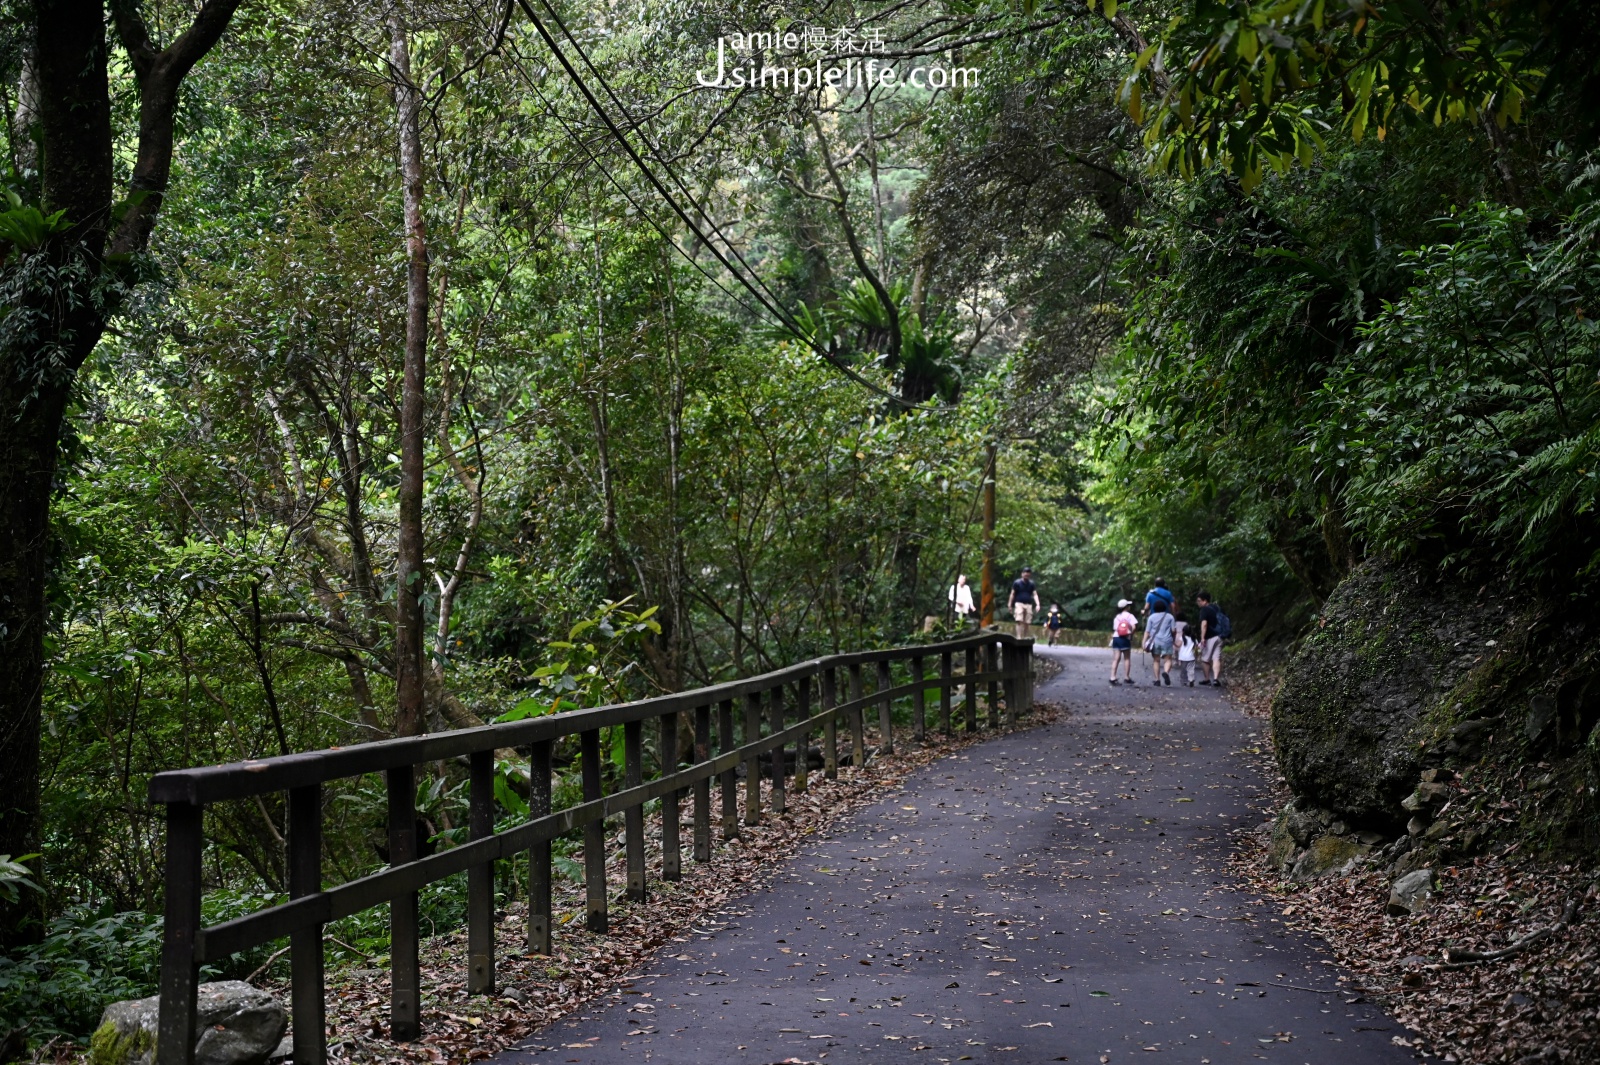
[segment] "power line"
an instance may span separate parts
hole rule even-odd
[[[760,289],[729,261],[728,257],[702,230],[667,189],[616,124],[574,66],[528,0],[516,0],[560,65],[578,89],[591,109],[652,187],[684,225],[700,240],[729,273],[772,317],[776,319],[796,338],[804,343],[854,382],[904,408],[931,411],[949,411],[949,405],[934,406],[912,403],[882,388],[858,374],[834,353],[805,334],[769,293],[763,281]],[[585,56],[584,61],[604,86],[604,79]],[[687,252],[672,241],[674,247],[687,257]],[[616,100],[614,92],[606,85],[606,92]],[[574,47],[582,54],[581,46],[573,39]],[[571,40],[571,36],[562,25],[563,34]]]

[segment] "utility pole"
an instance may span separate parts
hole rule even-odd
[[[986,448],[986,465],[983,487],[983,555],[981,580],[980,627],[986,627],[994,624],[995,600],[994,546],[995,542],[995,508],[996,446],[992,441]]]

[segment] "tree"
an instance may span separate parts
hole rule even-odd
[[[107,36],[105,0],[38,0],[27,9],[37,110],[38,170],[6,215],[0,240],[0,449],[0,778],[7,782],[7,800],[0,812],[0,853],[30,853],[37,832],[40,717],[50,505],[66,413],[76,375],[139,277],[140,264],[169,184],[179,90],[192,67],[213,48],[226,29],[240,0],[205,0],[188,28],[163,49],[154,40],[137,6],[128,0],[111,2],[111,19],[137,83],[139,118],[134,167],[120,198],[115,187],[113,79]]]

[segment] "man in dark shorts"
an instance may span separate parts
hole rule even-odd
[[[1041,607],[1037,589],[1033,581],[1031,568],[1024,566],[1018,579],[1013,582],[1008,600],[1008,605],[1016,625],[1016,634],[1018,638],[1031,638],[1031,624],[1034,614]]]
[[[1222,666],[1222,638],[1218,633],[1218,611],[1208,591],[1200,591],[1196,597],[1199,608],[1199,630],[1197,656],[1202,672],[1201,685],[1222,686],[1221,670]]]

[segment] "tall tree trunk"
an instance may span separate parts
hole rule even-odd
[[[0,266],[0,782],[0,853],[29,854],[39,845],[39,747],[50,502],[64,414],[76,372],[94,348],[123,293],[117,278],[106,278],[106,246],[119,253],[143,252],[166,189],[173,143],[172,117],[183,78],[220,38],[240,0],[205,0],[188,29],[158,53],[136,11],[118,8],[113,19],[139,84],[139,136],[125,210],[115,211],[110,70],[105,8],[100,0],[37,0],[19,9],[27,20],[31,66],[24,93],[37,110],[19,109],[18,122],[35,123],[39,138],[39,208],[46,216],[62,211],[62,225],[35,247],[10,247]],[[9,918],[0,919],[0,947],[38,932],[38,926]]]
[[[424,625],[423,595],[426,587],[422,517],[424,482],[424,398],[429,297],[429,263],[423,205],[423,167],[420,134],[421,96],[412,78],[407,33],[398,11],[391,11],[387,21],[391,39],[390,65],[394,77],[407,254],[407,307],[400,428],[401,439],[396,576],[396,624],[395,639],[397,708],[395,734],[402,736],[420,735],[425,724]]]

